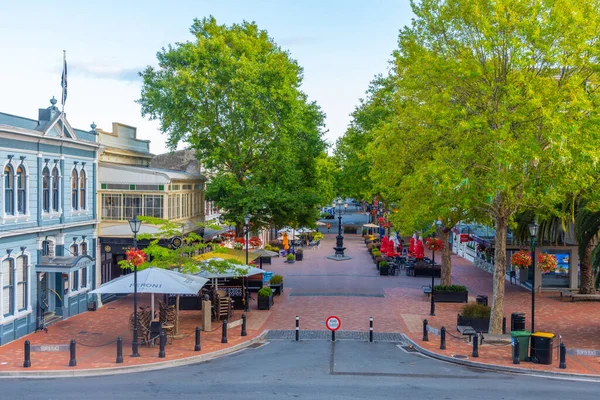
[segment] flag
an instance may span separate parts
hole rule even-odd
[[[61,82],[62,92],[62,103],[63,107],[65,103],[67,98],[67,68],[66,55],[64,55],[63,64],[63,70]]]

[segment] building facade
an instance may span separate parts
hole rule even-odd
[[[95,264],[97,231],[96,196],[97,157],[99,146],[93,124],[91,131],[74,129],[56,106],[54,97],[49,108],[39,109],[38,120],[0,113],[0,159],[2,171],[0,182],[0,287],[2,291],[0,298],[0,345],[35,331],[56,320],[64,319],[87,310],[89,291],[95,288],[96,272]]]
[[[149,141],[137,139],[137,128],[113,122],[112,133],[98,129],[100,142],[103,146],[99,164],[99,188],[97,194],[100,221],[99,230],[99,284],[107,282],[127,272],[122,270],[118,263],[125,258],[125,253],[132,245],[132,234],[128,221],[135,216],[149,216],[183,223],[187,232],[200,230],[197,224],[204,221],[204,186],[205,178],[198,172],[189,172],[150,167],[150,162],[154,156],[149,150]],[[140,233],[158,233],[158,227],[142,223]],[[106,301],[112,296],[103,295],[101,300]],[[139,247],[144,247],[147,243],[139,242]]]

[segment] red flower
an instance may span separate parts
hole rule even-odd
[[[435,251],[441,250],[443,246],[442,240],[438,238],[427,238],[426,241],[426,245],[427,249]]]
[[[238,238],[235,238],[234,242],[237,243],[241,243],[239,244],[245,245],[245,239],[241,237],[236,237]]]
[[[538,253],[538,258],[539,262],[538,262],[537,266],[541,271],[545,273],[554,272],[558,267],[558,262],[555,255],[544,253]]]
[[[126,258],[128,262],[129,262],[131,266],[140,266],[146,261],[147,257],[144,251],[143,250],[130,248],[126,253]]]
[[[510,260],[512,265],[517,268],[525,268],[529,267],[532,263],[532,259],[530,253],[526,250],[520,250],[512,255]]]
[[[249,239],[249,244],[254,247],[257,247],[261,245],[262,243],[261,239],[257,236],[254,236]]]

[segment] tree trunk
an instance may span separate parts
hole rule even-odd
[[[496,215],[495,220],[495,250],[494,263],[495,265],[493,281],[493,293],[489,331],[490,334],[502,334],[502,322],[504,315],[503,305],[504,301],[506,266],[506,239],[508,216],[504,215]]]
[[[583,256],[580,260],[580,293],[585,294],[595,294],[594,277],[591,259],[591,254],[594,249],[595,245],[595,241],[590,240],[585,248]]]
[[[442,249],[441,278],[440,285],[446,286],[451,285],[451,275],[452,269],[451,254],[451,250],[449,240],[450,234],[450,230],[444,227],[442,228],[438,228],[438,233],[441,237],[443,245]]]

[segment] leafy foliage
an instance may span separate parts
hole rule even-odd
[[[276,285],[281,284],[283,281],[283,276],[279,275],[280,274],[276,274],[272,276],[270,280],[270,283]]]
[[[489,320],[491,313],[491,307],[476,303],[467,303],[462,309],[461,313],[461,317],[468,318],[486,319]]]
[[[268,297],[273,295],[273,292],[271,288],[267,287],[262,287],[258,292],[258,296],[263,297]]]

